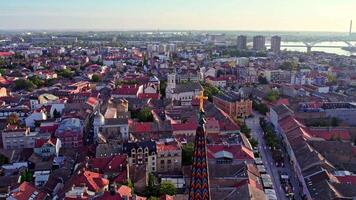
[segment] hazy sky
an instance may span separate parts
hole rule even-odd
[[[94,30],[98,29],[109,30],[133,30],[146,29],[155,30],[160,29],[211,30],[236,30],[299,31],[330,31],[347,32],[350,19],[354,19],[356,28],[356,0],[0,0],[0,29],[77,29]]]

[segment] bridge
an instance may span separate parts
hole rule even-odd
[[[356,45],[353,44],[348,41],[341,41],[343,42],[347,45],[343,46],[337,45],[316,45],[321,42],[303,42],[304,45],[295,45],[281,44],[281,47],[305,47],[307,48],[307,52],[310,53],[312,48],[314,47],[319,48],[342,48],[347,47],[352,48],[356,48]],[[270,46],[270,44],[269,44],[265,46]]]

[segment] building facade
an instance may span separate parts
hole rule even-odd
[[[280,51],[281,45],[281,37],[279,36],[273,36],[271,39],[271,48],[272,52],[277,53],[281,52]]]
[[[142,142],[129,142],[124,144],[123,147],[123,152],[128,154],[129,166],[145,166],[147,171],[150,173],[152,172],[156,172],[157,171],[156,162],[157,155],[156,142],[152,141],[146,141]]]
[[[20,128],[16,126],[13,126],[9,125],[3,130],[2,135],[3,148],[7,150],[13,149],[34,148],[35,146],[35,140],[38,139],[48,139],[50,138],[50,134],[40,134],[37,132],[30,132],[30,128]]]
[[[243,99],[238,95],[231,93],[223,93],[213,97],[213,103],[219,108],[228,114],[233,117],[246,117],[251,115],[252,113],[252,101],[248,99]]]
[[[175,142],[167,142],[157,143],[157,172],[175,172],[180,170],[182,162],[181,161],[182,151],[180,147],[177,142],[173,141]]]
[[[265,37],[263,36],[256,36],[254,37],[253,38],[253,50],[260,51],[265,49]]]
[[[57,130],[56,131],[55,136],[61,140],[63,148],[64,147],[72,147],[76,148],[77,147],[81,147],[83,144],[83,125],[79,118],[68,118],[63,120],[62,120]]]
[[[237,38],[237,49],[239,50],[243,50],[247,49],[247,36],[243,35],[239,35]]]

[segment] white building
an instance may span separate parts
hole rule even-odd
[[[189,82],[180,84],[176,84],[176,75],[174,74],[169,74],[168,77],[166,91],[166,97],[173,100],[180,101],[182,106],[183,105],[191,105],[191,101],[203,91],[203,88],[199,83],[195,82]]]

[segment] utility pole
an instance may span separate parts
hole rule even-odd
[[[352,21],[351,19],[350,23],[349,36],[353,35],[352,34]]]

